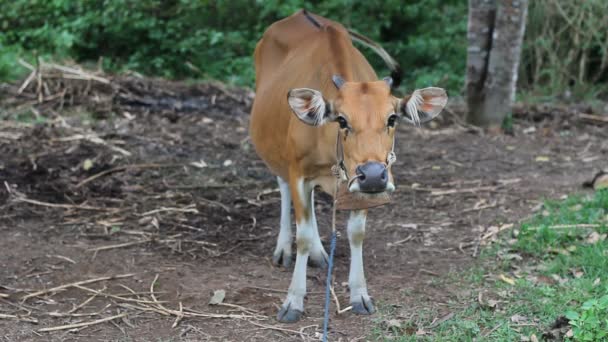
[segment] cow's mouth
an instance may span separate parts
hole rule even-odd
[[[385,183],[384,187],[378,187],[368,188],[362,189],[361,184],[358,180],[354,180],[348,187],[348,191],[352,193],[358,193],[362,195],[367,196],[373,197],[375,195],[385,193],[391,193],[395,191],[395,186],[393,182],[389,181]]]

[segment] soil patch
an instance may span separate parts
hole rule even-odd
[[[230,89],[218,84],[189,84],[125,77],[85,95],[90,99],[105,93],[95,105],[88,105],[76,91],[73,106],[54,98],[36,106],[36,99],[18,94],[14,86],[3,99],[0,144],[0,316],[0,341],[146,341],[150,340],[277,341],[317,339],[322,326],[324,270],[309,270],[305,318],[294,325],[276,323],[274,317],[291,280],[291,270],[273,267],[270,260],[278,232],[280,198],[276,182],[254,152],[248,138],[248,114],[253,94],[245,90]],[[391,204],[370,211],[364,253],[369,292],[380,306],[394,306],[413,313],[422,307],[443,309],[445,303],[456,298],[460,290],[436,280],[473,265],[481,235],[502,224],[515,223],[529,215],[543,198],[556,198],[574,191],[582,191],[581,184],[603,167],[608,155],[608,129],[577,119],[577,108],[523,107],[516,112],[513,135],[490,136],[458,124],[460,111],[453,106],[436,125],[422,129],[399,125],[396,149],[398,159],[393,168],[398,189]],[[360,317],[347,313],[331,317],[331,340],[364,340],[378,316]],[[348,244],[344,233],[338,239],[335,274],[337,295],[343,307],[348,304]],[[327,195],[317,194],[317,216],[324,243],[329,236],[330,200]],[[79,281],[115,275],[129,276],[57,290],[22,300],[27,294]],[[45,328],[93,321],[124,313],[128,315],[95,325],[51,332],[37,332]],[[44,122],[36,124],[7,120],[17,113],[31,110],[33,106]],[[226,290],[225,305],[207,305],[214,290]],[[167,312],[152,302],[150,286]],[[225,315],[221,318],[203,317],[195,313]],[[347,214],[339,213],[341,231]]]

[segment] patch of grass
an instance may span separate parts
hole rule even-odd
[[[22,123],[29,124],[39,124],[43,123],[47,121],[47,118],[43,116],[37,115],[33,112],[28,110],[23,112],[16,113],[12,115],[12,120]]]
[[[516,239],[502,241],[484,253],[481,265],[469,271],[447,277],[446,282],[453,288],[456,284],[464,295],[449,303],[448,310],[454,314],[441,324],[432,324],[440,315],[431,309],[417,313],[408,320],[395,319],[408,312],[389,312],[380,307],[380,321],[371,334],[374,340],[419,341],[508,341],[531,340],[534,334],[538,340],[543,340],[543,334],[560,334],[559,338],[575,341],[608,341],[608,238],[608,189],[587,197],[573,196],[563,201],[547,201],[542,209],[536,216],[519,227]],[[552,326],[560,320],[569,324],[563,324],[552,331]]]

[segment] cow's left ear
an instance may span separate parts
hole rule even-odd
[[[323,98],[322,93],[316,90],[307,88],[298,88],[292,89],[288,92],[288,102],[292,110],[301,121],[309,125],[316,126],[320,126],[327,122],[331,121],[331,105]]]
[[[403,100],[399,101],[399,110],[406,121],[414,125],[418,125],[429,121],[436,117],[443,109],[447,103],[448,98],[445,89],[433,87],[421,89],[415,90],[412,94],[403,98]]]

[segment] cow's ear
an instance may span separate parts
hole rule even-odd
[[[419,89],[415,90],[412,94],[403,98],[403,100],[399,101],[399,110],[406,121],[414,125],[418,125],[429,121],[436,117],[443,109],[447,103],[448,98],[445,90],[441,88],[429,87],[430,88]]]
[[[331,121],[331,105],[323,98],[322,93],[316,90],[307,88],[297,88],[289,91],[288,94],[288,102],[295,115],[303,122],[309,125],[316,126],[320,126],[327,122]]]

